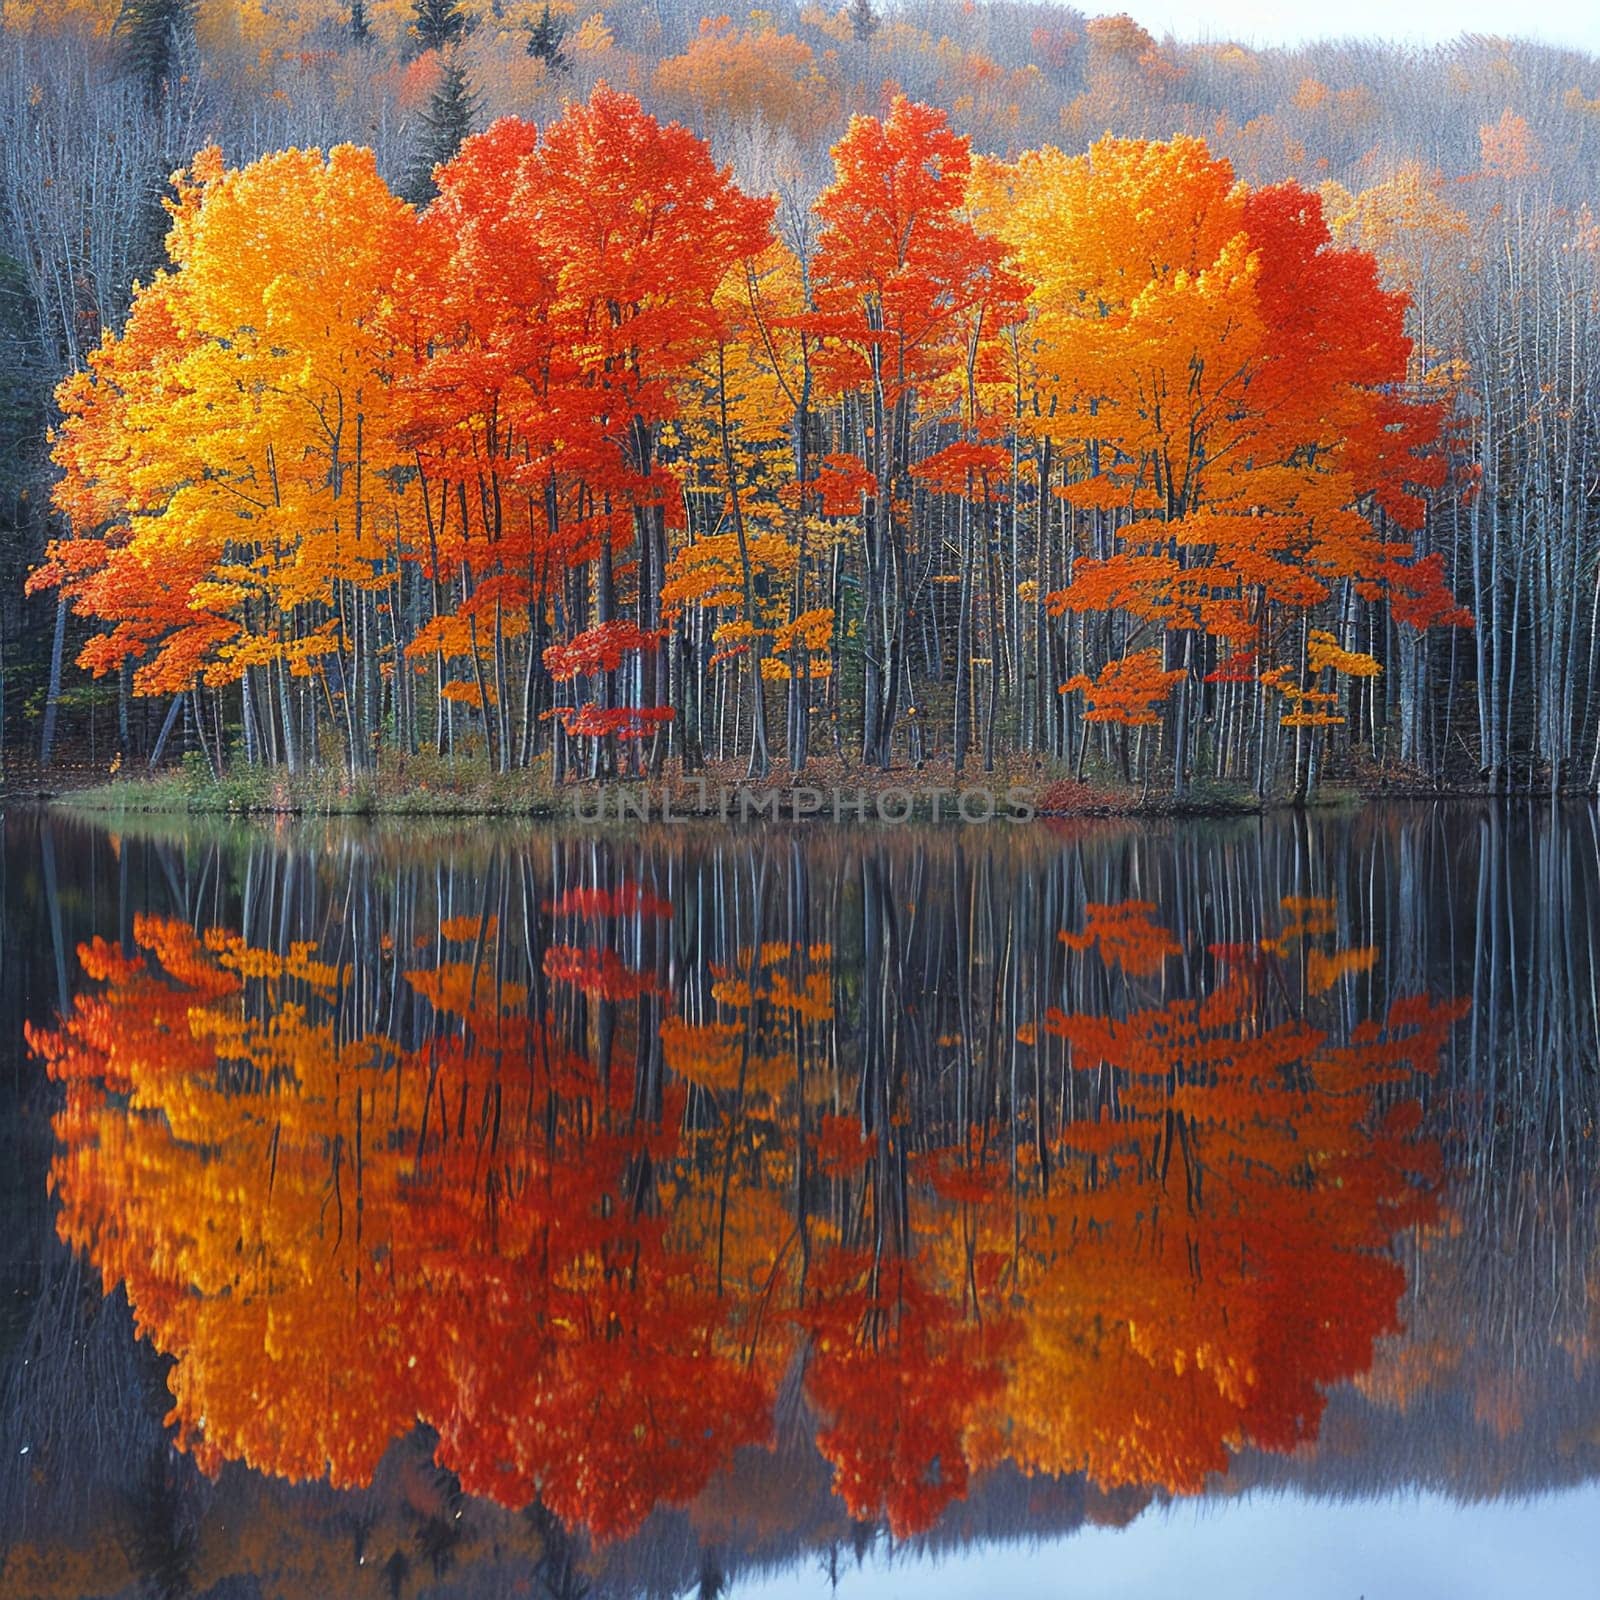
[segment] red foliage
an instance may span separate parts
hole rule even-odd
[[[549,646],[544,653],[544,662],[552,677],[559,681],[568,681],[582,674],[593,674],[617,670],[626,654],[653,648],[665,635],[665,629],[647,630],[625,620],[614,620],[586,630],[564,644]]]

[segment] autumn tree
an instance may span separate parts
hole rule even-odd
[[[550,668],[562,680],[592,674],[599,697],[552,711],[595,750],[652,733],[672,715],[656,671],[667,529],[681,505],[675,478],[657,462],[658,431],[677,410],[676,379],[719,332],[716,288],[735,265],[765,248],[771,205],[744,197],[689,133],[650,120],[634,101],[603,89],[539,138],[508,132],[512,187],[471,179],[468,215],[455,199],[410,247],[397,243],[410,218],[352,152],[277,157],[234,175],[209,165],[179,205],[171,274],[150,287],[127,342],[109,339],[96,374],[72,385],[60,457],[70,473],[61,499],[101,535],[58,553],[35,581],[61,584],[123,632],[94,648],[101,670],[164,648],[166,665],[138,677],[146,693],[241,684],[247,747],[289,757],[307,745],[304,702],[292,714],[253,677],[288,667],[321,683],[324,712],[341,728],[351,769],[369,763],[387,699],[404,729],[415,730],[410,674],[396,671],[399,651],[473,661],[466,680],[434,679],[441,699],[453,681],[479,719],[509,718],[503,645],[508,602],[514,626],[550,595],[530,588],[532,545],[491,538],[471,567],[461,561],[475,520],[499,529],[508,508],[502,493],[483,499],[485,465],[508,488],[513,442],[531,449],[519,467],[525,516],[569,541],[548,576],[566,581],[571,653]],[[137,504],[146,541],[198,501],[216,509],[215,542],[190,538],[181,563],[125,588],[121,539],[122,517]],[[532,305],[541,319],[520,337],[517,417],[497,413],[500,378],[459,391],[488,431],[463,433],[464,412],[435,381],[448,370],[458,385],[485,342],[511,339]],[[270,283],[227,265],[211,246],[242,218],[233,197],[247,191],[273,218],[272,257],[259,245],[248,258],[279,273]],[[119,447],[132,427],[160,428],[158,412],[127,408],[170,401],[176,384],[205,421],[139,468]],[[496,263],[517,276],[492,299],[468,311],[475,239],[496,236],[521,251]],[[253,357],[290,364],[282,385],[215,398],[210,387]],[[453,139],[471,102],[456,62],[446,63],[438,132]],[[455,464],[429,482],[414,477],[419,443],[449,440]],[[303,231],[289,173],[308,173],[304,195],[328,191],[318,228]],[[639,547],[626,625],[615,557],[631,541]],[[326,544],[293,507],[296,490],[329,507]],[[174,612],[133,598],[190,585],[174,645]],[[243,533],[292,516],[299,535],[241,547]],[[448,620],[437,584],[458,585],[465,608]],[[310,317],[318,294],[345,318],[333,328]],[[491,755],[509,761],[510,734],[490,725]],[[622,678],[613,647],[640,662],[639,676]],[[542,616],[521,630],[529,663]],[[521,699],[528,715],[538,675],[530,665]],[[356,230],[348,220],[364,206],[380,221]],[[406,571],[420,566],[430,589],[409,588]],[[593,600],[579,565],[597,563]],[[524,264],[539,257],[549,271],[530,277]],[[418,633],[423,620],[459,634]],[[525,721],[520,759],[533,754]]]
[[[239,540],[190,540],[170,565],[130,586],[122,549],[159,510],[156,460],[176,501],[212,498],[235,471],[221,420],[274,409],[273,390],[206,388],[238,363],[270,293],[179,255],[133,310],[134,337],[64,388],[61,506],[82,538],[58,541],[31,584],[64,593],[109,630],[82,657],[148,694],[209,694],[209,755],[221,768],[231,719],[248,760],[293,760],[316,747],[319,721],[338,728],[350,771],[371,767],[381,746],[481,754],[501,772],[548,757],[557,780],[701,759],[709,719],[759,773],[779,756],[767,702],[784,686],[783,754],[802,772],[818,713],[869,760],[996,764],[1003,746],[1186,786],[1193,772],[1303,799],[1327,762],[1379,744],[1393,711],[1414,755],[1430,692],[1421,634],[1470,624],[1426,518],[1447,482],[1439,434],[1459,368],[1412,355],[1403,293],[1383,285],[1376,256],[1412,225],[1382,220],[1406,199],[1328,190],[1346,242],[1334,241],[1317,194],[1291,183],[1251,189],[1199,139],[1104,139],[1081,157],[1050,149],[979,165],[940,111],[898,98],[885,118],[857,116],[834,150],[834,180],[809,208],[784,157],[782,249],[770,237],[778,202],[745,194],[699,139],[604,86],[542,130],[509,123],[468,157],[478,97],[454,48],[411,64],[408,83],[435,83],[405,191],[433,220],[364,265],[359,414],[340,413],[347,375],[310,405],[334,445],[311,457],[271,438],[269,505],[284,517],[271,557]],[[771,119],[804,129],[832,92],[810,46],[759,21],[743,31],[717,22],[657,71],[657,89],[760,143]],[[279,579],[328,566],[286,511],[286,462],[316,460],[357,526],[337,532],[339,582],[311,593]],[[1566,558],[1541,601],[1547,679],[1580,681],[1574,568]],[[201,423],[139,466],[123,447],[147,416],[129,397],[192,395]],[[290,728],[260,681],[286,640],[303,683]],[[187,676],[141,670],[167,634],[193,651]],[[1545,695],[1541,739],[1570,768],[1571,731]],[[288,283],[316,278],[304,245],[277,230]],[[202,218],[228,176],[179,202]],[[212,276],[242,297],[231,313],[214,300]],[[1527,181],[1502,161],[1483,183]],[[1506,573],[1481,585],[1500,604]]]
[[[163,264],[159,198],[168,175],[213,141],[244,165],[270,150],[371,140],[380,170],[423,194],[411,158],[448,53],[459,49],[484,102],[558,116],[566,60],[585,90],[603,72],[713,139],[751,194],[779,191],[807,314],[813,311],[819,156],[853,109],[889,114],[880,68],[890,33],[896,80],[984,150],[1058,146],[1089,165],[1081,184],[1041,160],[997,163],[998,181],[968,181],[964,206],[980,236],[1045,263],[1024,320],[947,330],[967,354],[913,403],[909,467],[883,495],[909,528],[902,613],[895,757],[954,764],[1012,753],[1100,775],[1119,765],[1122,736],[1059,685],[1153,647],[1183,676],[1142,736],[1154,783],[1214,778],[1292,799],[1323,776],[1363,777],[1385,767],[1473,784],[1586,788],[1600,772],[1600,668],[1591,585],[1597,538],[1581,494],[1596,444],[1586,298],[1595,260],[1588,159],[1600,103],[1576,66],[1546,69],[1516,43],[1468,38],[1428,56],[1376,56],[1365,80],[1325,45],[1289,61],[1238,46],[1162,42],[1126,15],[1037,28],[1001,0],[943,22],[851,3],[691,26],[519,0],[314,0],[288,7],[245,0],[6,0],[0,26],[14,69],[0,84],[0,255],[15,264],[37,366],[5,529],[15,570],[37,564],[49,537],[48,391],[72,372]],[[838,673],[808,698],[791,676],[771,753],[798,769],[817,754],[804,717],[816,710],[836,751],[861,746],[871,672],[890,671],[875,585],[892,560],[867,556],[861,489],[871,475],[859,385],[846,394],[818,367],[804,405],[783,407],[809,469],[789,586],[808,590],[786,621],[832,608]],[[1225,536],[1160,507],[1150,459],[1106,462],[1137,402],[1117,368],[1166,383],[1162,414],[1196,422],[1198,513],[1270,519],[1247,542],[1325,592],[1248,581]],[[1342,379],[1390,408],[1381,424],[1338,397],[1301,457],[1285,457],[1291,426],[1268,427],[1271,367],[1359,351],[1364,326],[1370,362]],[[44,715],[10,727],[54,748],[64,672],[84,641],[68,607],[52,631],[14,591],[6,609],[9,671],[43,679]],[[1089,230],[1148,255],[1117,260],[1150,289],[1089,318],[1070,315],[1071,295],[1090,286],[1059,246]],[[124,669],[71,700],[74,733],[114,695],[118,748],[147,755],[172,700],[142,702]],[[232,685],[207,689],[207,743],[263,753]],[[752,701],[731,692],[742,659],[718,662],[705,698],[744,756]],[[1239,447],[1277,471],[1292,459],[1305,494],[1228,495]],[[1269,278],[1291,279],[1305,259],[1329,341],[1321,354]],[[1312,681],[1310,633],[1327,632],[1379,671]],[[463,757],[487,744],[477,687],[449,705],[446,742]],[[1096,601],[1097,563],[1141,562],[1142,610]],[[656,708],[699,717],[680,639],[658,641],[658,676],[681,675]],[[991,451],[999,470],[910,472],[953,444]],[[1332,533],[1339,471],[1373,538],[1355,532]],[[1097,361],[1105,392],[1092,394],[1082,323],[1129,358]],[[639,625],[631,551],[617,550],[618,604]],[[1149,207],[1159,239],[1141,225],[1140,195],[1164,189],[1203,208]],[[1184,337],[1203,363],[1192,408],[1180,394]],[[431,733],[438,674],[382,691],[418,695]],[[591,759],[589,735],[565,743],[553,717],[533,741]],[[821,341],[784,314],[766,325],[775,345]],[[668,444],[675,471],[690,479],[719,471],[715,453],[691,460]],[[1376,259],[1382,301],[1355,282],[1359,256]],[[1452,626],[1456,594],[1484,624],[1475,636]],[[1205,156],[1181,154],[1173,130],[1204,131]],[[1311,250],[1313,193],[1333,237]],[[1336,697],[1298,711],[1283,687]],[[383,738],[412,746],[404,712]],[[1220,372],[1236,356],[1243,374],[1225,395]],[[1229,239],[1204,238],[1207,218],[1228,220]],[[377,55],[344,49],[368,28]],[[1385,504],[1377,479],[1410,484]],[[666,528],[669,560],[690,526]],[[1311,479],[1326,503],[1309,525]],[[1064,408],[1062,378],[1083,376]]]
[[[639,667],[624,706],[615,704],[615,678],[603,683],[594,710],[617,731],[641,735],[670,716],[661,658],[661,585],[668,557],[667,533],[681,503],[675,480],[659,459],[660,431],[677,411],[675,380],[719,335],[716,291],[727,275],[766,247],[773,203],[745,196],[687,129],[657,123],[631,98],[602,87],[547,130],[525,176],[539,200],[548,248],[565,264],[562,314],[583,357],[575,382],[599,432],[587,492],[601,542],[592,622],[604,630],[619,621],[614,551],[627,532],[634,543],[633,604]]]
[[[315,706],[291,688],[294,680],[315,684],[353,771],[374,759],[387,620],[379,608],[402,484],[385,476],[398,443],[381,422],[389,393],[379,312],[412,218],[379,179],[370,153],[345,147],[330,153],[290,152],[226,174],[214,152],[201,157],[174,210],[173,272],[156,280],[120,338],[108,334],[90,369],[63,392],[62,503],[111,532],[107,539],[61,543],[39,581],[62,581],[78,603],[114,624],[85,656],[99,671],[137,661],[136,682],[145,692],[193,693],[201,682],[241,684],[247,732],[295,767]]]
[[[800,39],[767,26],[736,30],[723,18],[702,20],[699,34],[682,54],[666,59],[656,70],[656,87],[670,104],[692,107],[702,126],[718,118],[743,123],[757,117],[779,127],[803,130],[819,105],[828,105],[820,95],[813,51]]]
[[[706,630],[710,636],[709,666],[743,677],[739,701],[749,700],[752,773],[766,773],[770,759],[766,701],[768,683],[789,684],[791,763],[795,757],[795,700],[803,700],[809,713],[811,685],[832,673],[833,611],[807,603],[807,544],[812,532],[797,478],[806,461],[792,449],[803,399],[804,335],[787,324],[804,310],[796,261],[784,245],[776,243],[725,281],[717,297],[723,327],[716,344],[692,367],[684,387],[685,402],[675,431],[678,454],[712,464],[686,492],[691,538],[673,556],[661,594],[670,619],[694,608],[688,619],[696,659],[707,662]],[[684,683],[685,712],[695,712],[694,736],[704,745],[706,697]]]
[[[917,714],[908,656],[914,598],[924,578],[926,557],[911,527],[913,439],[919,401],[961,364],[971,325],[1010,317],[1018,290],[1005,268],[1005,247],[981,233],[965,213],[971,151],[939,112],[901,98],[886,120],[857,116],[834,151],[835,179],[816,204],[821,225],[813,268],[814,328],[826,341],[818,369],[846,404],[845,434],[852,447],[839,463],[860,474],[859,522],[864,572],[864,701],[861,748],[865,759],[887,768],[900,709]]]
[[[1292,654],[1290,666],[1304,670],[1307,613],[1339,592],[1377,598],[1404,582],[1411,544],[1388,538],[1386,521],[1414,530],[1424,513],[1417,486],[1438,482],[1442,464],[1426,454],[1439,412],[1398,402],[1389,391],[1404,375],[1409,348],[1402,329],[1403,299],[1380,288],[1371,257],[1332,246],[1317,197],[1289,185],[1251,193],[1197,140],[1163,143],[1105,140],[1081,158],[1043,151],[1018,163],[1004,229],[1033,285],[1044,376],[1054,401],[1047,427],[1071,462],[1061,492],[1072,504],[1113,516],[1099,521],[1090,558],[1077,564],[1070,585],[1046,597],[1053,611],[1121,615],[1123,648],[1155,638],[1180,679],[1170,722],[1174,784],[1183,787],[1201,702],[1196,680],[1216,664],[1211,641]],[[1302,793],[1307,775],[1296,733],[1295,783]],[[1460,620],[1449,604],[1419,623]]]

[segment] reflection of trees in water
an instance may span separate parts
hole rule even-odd
[[[1448,1228],[1401,1245],[1412,1286],[1403,1310],[1409,1337],[1388,1344],[1361,1390],[1381,1415],[1371,1426],[1391,1433],[1393,1458],[1417,1482],[1441,1484],[1472,1495],[1494,1495],[1519,1482],[1577,1482],[1600,1469],[1600,1382],[1594,1360],[1600,1341],[1600,1207],[1595,1203],[1600,1131],[1600,954],[1594,932],[1600,885],[1597,815],[1592,809],[1557,829],[1541,813],[1485,813],[1463,840],[1437,827],[1414,838],[1415,870],[1426,882],[1453,871],[1463,912],[1451,929],[1418,931],[1435,950],[1448,938],[1458,967],[1469,963],[1478,1006],[1454,1043],[1449,1095],[1433,1109],[1453,1170]]]
[[[419,1413],[440,1428],[440,1459],[513,1503],[548,1477],[514,1432],[599,1360],[587,1405],[624,1395],[716,1407],[715,1371],[768,1416],[783,1373],[802,1353],[809,1406],[778,1430],[778,1456],[739,1454],[732,1481],[755,1488],[754,1461],[792,1462],[759,1529],[728,1513],[716,1550],[781,1549],[796,1497],[835,1477],[861,1511],[914,1529],[963,1492],[968,1465],[989,1471],[962,1517],[1041,1493],[997,1464],[1016,1456],[1043,1470],[1092,1469],[1104,1483],[1190,1486],[1252,1439],[1279,1448],[1314,1434],[1322,1387],[1362,1368],[1401,1288],[1382,1248],[1416,1202],[1417,1141],[1395,1117],[1434,1044],[1348,1043],[1404,994],[1474,992],[1476,1035],[1494,972],[1519,959],[1516,997],[1494,990],[1504,1051],[1582,1023],[1581,984],[1548,976],[1533,1011],[1527,897],[1500,900],[1503,942],[1473,970],[1473,931],[1506,854],[1545,852],[1576,910],[1594,861],[1540,833],[1479,842],[1487,886],[1464,896],[1471,845],[1422,819],[1360,833],[1304,827],[1012,835],[767,838],[548,839],[528,852],[477,845],[423,864],[346,847],[185,854],[127,845],[177,918],[140,927],[162,949],[160,995],[132,986],[122,1016],[200,1054],[165,1051],[165,1116],[78,1220],[101,1265],[137,1273],[191,1182],[194,1216],[215,1212],[220,1174],[236,1178],[226,1245],[247,1244],[275,1298],[277,1333],[236,1317],[167,1328],[193,1371],[215,1362],[193,1405],[213,1427],[231,1356],[248,1348],[282,1364],[281,1393],[325,1389],[331,1351],[363,1356],[354,1396],[381,1425],[345,1459],[357,1479]],[[1426,1097],[1460,1187],[1509,1219],[1530,1215],[1492,1183],[1539,1152],[1584,1090],[1579,1064],[1535,1076],[1462,1061]],[[614,1531],[725,1472],[739,1428],[690,1451],[669,1419],[653,1480],[637,1448],[595,1460],[618,1472]],[[479,1557],[488,1525],[474,1500],[467,1547],[421,1513],[391,1546],[420,1574]],[[1471,1233],[1419,1228],[1409,1350],[1444,1253]],[[1130,1442],[1117,1397],[1156,1375],[1170,1409],[1152,1436]],[[715,1489],[657,1554],[687,1585],[707,1570],[693,1528],[729,1490]],[[1294,1321],[1324,1279],[1330,1295],[1369,1284],[1334,1340]],[[431,1391],[386,1341],[398,1309],[412,1320]],[[319,1414],[287,1471],[312,1471],[334,1424]],[[549,1520],[542,1531],[552,1592],[576,1592]],[[1047,1394],[1101,1404],[1065,1429]],[[182,1272],[149,1288],[140,1316],[158,1317]],[[543,1364],[561,1378],[540,1391],[503,1378]],[[126,1177],[160,1173],[141,1219]],[[93,1162],[62,1176],[69,1216]],[[1303,1366],[1266,1371],[1266,1353],[1293,1347]],[[562,1508],[581,1522],[588,1488],[575,1481]],[[113,1102],[70,1110],[106,1126]],[[824,1515],[812,1543],[845,1537]],[[1043,1518],[1078,1519],[1082,1495]],[[638,1424],[618,1405],[613,1436]]]
[[[91,1582],[95,1560],[113,1559],[158,1595],[182,1594],[192,1531],[209,1500],[205,1485],[192,1463],[172,1452],[161,1419],[166,1407],[164,1359],[129,1338],[127,1302],[120,1290],[105,1299],[86,1262],[64,1252],[49,1253],[32,1286],[30,1311],[0,1375],[0,1415],[6,1419],[0,1460],[0,1501],[5,1517],[0,1550],[39,1531],[89,1556],[89,1564],[67,1562],[68,1581]],[[7,1592],[27,1592],[7,1566]]]

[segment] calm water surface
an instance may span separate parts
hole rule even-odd
[[[0,1049],[0,1595],[310,1596],[959,1595],[1588,1595],[1600,1491],[1600,826],[1595,813],[1419,807],[1242,824],[620,833],[127,827],[16,813],[3,822]]]

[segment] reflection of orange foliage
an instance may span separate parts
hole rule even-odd
[[[616,1070],[607,1090],[591,1068],[526,1018],[526,991],[463,963],[407,974],[414,989],[464,1028],[406,1053],[375,1034],[341,1044],[331,1023],[337,976],[301,946],[282,958],[221,934],[198,940],[183,924],[139,919],[137,957],[100,942],[83,950],[85,970],[106,985],[34,1045],[67,1089],[55,1175],[64,1238],[93,1252],[109,1287],[124,1282],[141,1332],[177,1358],[170,1377],[179,1442],[210,1471],[235,1458],[282,1476],[366,1483],[387,1445],[422,1419],[440,1430],[440,1456],[470,1488],[522,1505],[537,1491],[556,1513],[603,1536],[630,1531],[659,1500],[688,1497],[733,1449],[765,1436],[771,1377],[762,1367],[712,1354],[711,1335],[726,1309],[702,1289],[698,1261],[667,1245],[664,1221],[642,1208],[636,1177],[653,1155],[651,1127],[631,1125],[631,1076]],[[509,1053],[539,1065],[537,1140],[515,1141],[499,1115],[506,1089],[495,1065]]]
[[[861,1170],[867,1162],[869,1149],[858,1119],[837,1115],[825,1115],[821,1120],[814,1143],[813,1154],[821,1170],[829,1176],[842,1176]]]
[[[631,969],[613,950],[588,950],[566,945],[555,945],[545,951],[544,968],[547,975],[557,981],[571,984],[598,998],[617,1000],[632,999],[655,990],[657,982],[652,975]]]
[[[927,1528],[985,1464],[1087,1474],[1104,1488],[1194,1490],[1244,1442],[1284,1451],[1315,1435],[1326,1385],[1364,1370],[1404,1283],[1387,1247],[1396,1229],[1429,1217],[1437,1155],[1403,1086],[1431,1067],[1460,1008],[1408,996],[1335,1038],[1341,1008],[1316,996],[1376,960],[1371,948],[1333,948],[1338,908],[1310,895],[1282,901],[1280,934],[1192,959],[1146,900],[1087,905],[1064,978],[1086,1010],[1014,1015],[1009,1032],[1055,1085],[1014,1110],[1014,1146],[990,1122],[935,1110],[930,1081],[886,1089],[818,1051],[857,988],[840,982],[832,944],[754,937],[722,946],[670,995],[651,955],[670,910],[628,879],[598,879],[542,902],[560,916],[602,922],[618,944],[533,947],[480,910],[451,916],[417,946],[460,957],[400,973],[424,1022],[403,1038],[353,1026],[351,974],[305,943],[265,951],[235,933],[140,917],[130,952],[97,940],[79,953],[91,984],[57,1031],[29,1036],[66,1092],[54,1173],[64,1239],[89,1251],[107,1285],[124,1284],[141,1332],[175,1359],[170,1378],[179,1443],[210,1470],[235,1459],[287,1477],[367,1482],[388,1445],[423,1421],[465,1488],[515,1507],[532,1500],[601,1537],[632,1531],[657,1503],[691,1498],[739,1447],[767,1440],[780,1376],[802,1362],[819,1445],[852,1516],[885,1516],[898,1536]],[[1177,971],[1215,974],[1200,994],[1169,998],[1164,981]],[[934,1047],[966,1052],[974,1041],[939,1030]]]
[[[1004,1383],[998,1355],[1004,1346],[1003,1324],[975,1322],[921,1281],[916,1266],[900,1257],[879,1270],[867,1252],[840,1251],[831,1256],[803,1320],[813,1336],[808,1389],[827,1420],[816,1441],[835,1469],[835,1486],[851,1515],[863,1519],[884,1512],[895,1536],[906,1537],[928,1529],[950,1502],[965,1496],[969,1475],[968,1430],[997,1397]]]
[[[670,919],[674,911],[670,902],[632,882],[623,882],[613,889],[570,889],[547,907],[551,915],[557,917],[572,915],[587,919],[629,916],[639,914],[654,918]]]
[[[1168,957],[1182,953],[1182,948],[1168,931],[1152,922],[1155,906],[1149,902],[1125,901],[1115,905],[1086,904],[1084,930],[1077,934],[1062,932],[1061,941],[1073,950],[1086,951],[1098,941],[1101,958],[1108,965],[1119,965],[1131,976],[1148,976],[1159,971]]]
[[[681,1018],[671,1016],[661,1024],[661,1034],[666,1058],[672,1069],[687,1081],[712,1089],[726,1090],[736,1088],[748,1057],[744,1047],[747,1031],[744,1026],[731,1022],[690,1023]]]
[[[1018,1361],[1006,1409],[1017,1425],[1007,1449],[1031,1470],[1083,1470],[1104,1486],[1155,1484],[1192,1493],[1244,1442],[1282,1451],[1315,1434],[1325,1385],[1366,1369],[1375,1337],[1392,1329],[1404,1275],[1384,1252],[1396,1228],[1432,1214],[1425,1181],[1436,1175],[1437,1151],[1415,1138],[1418,1114],[1409,1102],[1380,1117],[1371,1098],[1377,1086],[1431,1070],[1460,1006],[1398,1001],[1383,1024],[1358,1027],[1349,1046],[1337,1047],[1302,1015],[1273,1016],[1273,999],[1286,993],[1272,963],[1284,960],[1288,934],[1281,941],[1217,951],[1227,974],[1209,994],[1114,1017],[1051,1011],[1046,1028],[1072,1045],[1076,1067],[1112,1069],[1115,1077],[1098,1113],[1063,1127],[1056,1186],[1033,1210],[1046,1250],[1035,1263],[1027,1331],[1033,1359]],[[1285,901],[1293,937],[1305,939],[1333,924],[1329,902]],[[1329,970],[1363,970],[1374,958],[1371,949],[1322,956]],[[1143,927],[1150,907],[1132,903],[1094,913]]]
[[[1360,948],[1340,951],[1330,955],[1318,950],[1308,951],[1306,981],[1308,990],[1314,994],[1324,994],[1345,977],[1371,970],[1379,953],[1374,945]]]

